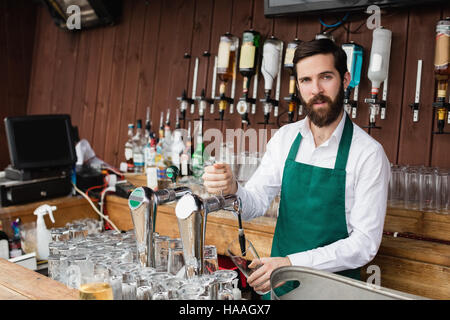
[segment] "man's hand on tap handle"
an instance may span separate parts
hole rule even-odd
[[[237,182],[234,177],[231,168],[229,164],[219,163],[214,164],[206,167],[202,178],[204,181],[204,186],[207,192],[213,194],[235,194],[237,191]]]

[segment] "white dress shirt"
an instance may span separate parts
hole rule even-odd
[[[390,164],[381,145],[354,123],[354,129],[346,167],[345,207],[346,223],[349,237],[319,248],[287,255],[292,265],[310,267],[319,270],[334,272],[361,267],[371,261],[377,253],[381,242],[387,203],[388,186],[390,175]],[[282,127],[276,132],[267,144],[266,151],[257,170],[244,187],[239,185],[237,195],[241,198],[243,209],[242,218],[247,220],[264,215],[275,196],[280,193],[285,162],[292,144],[298,133],[302,135],[301,143],[295,161],[324,168],[334,168],[336,157],[346,118],[345,113],[330,138],[320,146],[316,147],[310,127],[308,118]]]

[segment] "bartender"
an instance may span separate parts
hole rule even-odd
[[[203,179],[206,190],[211,193],[237,194],[242,201],[243,208],[242,217],[247,220],[264,215],[276,195],[280,193],[280,204],[270,257],[260,258],[262,266],[250,275],[247,282],[257,291],[266,292],[270,290],[270,275],[276,268],[284,266],[301,266],[336,273],[356,279],[360,279],[360,268],[372,260],[379,249],[386,212],[390,165],[382,146],[364,131],[350,120],[343,107],[344,92],[350,82],[351,77],[347,69],[346,53],[330,39],[321,39],[301,43],[295,52],[294,60],[297,88],[307,115],[303,120],[281,127],[269,141],[259,167],[244,187],[236,181],[228,164],[216,164],[205,168]],[[292,281],[275,290],[279,296],[290,291],[296,286]]]

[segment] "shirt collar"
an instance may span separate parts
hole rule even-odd
[[[343,115],[338,125],[333,132],[329,139],[323,144],[321,144],[325,146],[327,145],[332,141],[336,143],[339,143],[342,135],[346,119],[346,115],[345,110],[343,114]],[[307,115],[302,121],[301,119],[299,130],[303,138],[309,138],[313,139],[312,133],[310,128],[309,119]]]

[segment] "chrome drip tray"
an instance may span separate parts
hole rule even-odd
[[[271,288],[273,288],[286,281],[299,281],[300,285],[295,289],[282,296],[278,297],[273,289],[271,289],[271,299],[274,300],[429,300],[427,298],[377,286],[332,273],[328,272],[320,271],[304,267],[288,266],[290,267],[282,267],[274,270],[271,276]]]

